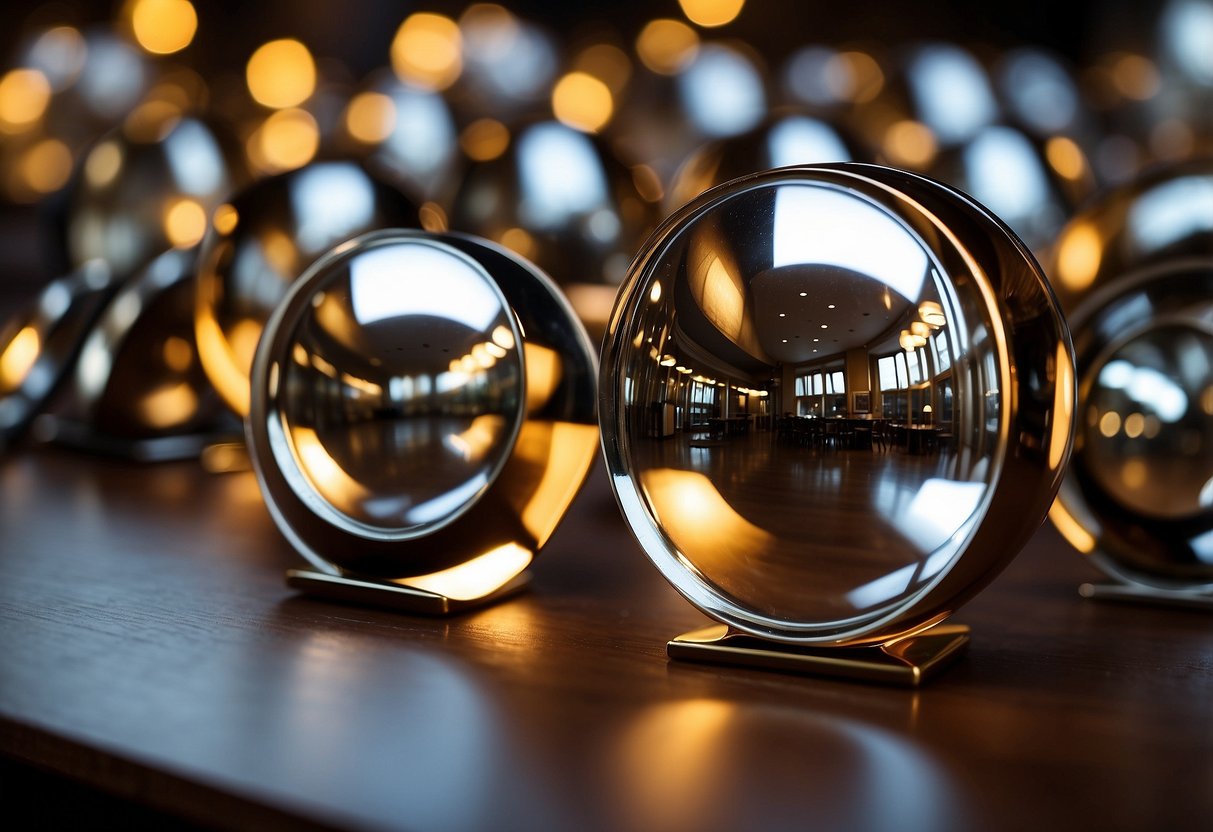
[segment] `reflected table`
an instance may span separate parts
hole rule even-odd
[[[536,569],[531,594],[445,621],[299,598],[283,585],[283,570],[301,562],[274,528],[250,474],[206,475],[190,462],[147,467],[32,448],[0,461],[0,752],[21,766],[52,772],[52,790],[80,781],[114,796],[105,812],[132,807],[205,826],[431,830],[532,829],[724,830],[845,829],[1197,828],[1213,814],[1213,627],[1207,614],[1083,602],[1075,587],[1098,575],[1049,528],[1041,529],[1021,556],[958,617],[977,634],[966,656],[920,692],[808,677],[669,663],[664,654],[666,636],[709,623],[676,595],[636,548],[618,515],[600,464]],[[48,811],[44,794],[6,794],[11,810]]]

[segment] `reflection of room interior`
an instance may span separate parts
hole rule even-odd
[[[644,402],[643,434],[667,438],[679,435],[704,444],[765,430],[796,444],[833,450],[897,448],[917,453],[950,449],[971,460],[982,455],[996,430],[999,380],[983,327],[968,344],[964,314],[940,288],[939,269],[907,228],[867,202],[828,189],[784,186],[769,193],[747,193],[720,209],[718,217],[705,217],[681,247],[680,280],[652,283],[647,313],[634,338],[633,347],[648,351],[653,365],[625,380],[624,396],[632,406]],[[748,246],[732,214],[769,215],[774,235],[770,246]],[[971,413],[957,412],[956,401],[974,400]],[[805,228],[822,228],[816,236],[806,236]]]
[[[988,460],[1000,430],[998,370],[981,310],[961,306],[917,236],[883,209],[843,191],[800,185],[745,192],[705,217],[667,252],[668,268],[650,286],[646,301],[631,322],[631,346],[641,354],[622,384],[628,422],[626,432],[649,503],[681,553],[713,576],[725,592],[778,616],[869,614],[927,582],[947,564],[990,483]],[[756,574],[763,574],[764,597],[748,597]],[[816,578],[810,591],[799,578],[808,568]],[[813,547],[802,545],[805,528],[815,529]],[[787,585],[787,595],[769,588]]]

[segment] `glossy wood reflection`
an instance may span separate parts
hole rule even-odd
[[[30,450],[0,460],[0,751],[206,827],[278,826],[401,829],[849,829],[1196,828],[1213,813],[1213,632],[1207,615],[1082,602],[1074,587],[1096,574],[1047,527],[992,586],[963,610],[976,635],[967,655],[922,693],[771,673],[668,663],[664,639],[707,621],[676,595],[640,553],[621,522],[600,466],[537,566],[530,595],[445,622],[304,599],[282,586],[282,570],[301,562],[271,524],[250,475],[208,476],[189,463],[147,467]]]

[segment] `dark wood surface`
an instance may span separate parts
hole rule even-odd
[[[633,542],[613,504],[601,465],[536,567],[532,592],[489,609],[442,621],[300,598],[283,585],[283,570],[303,564],[273,526],[250,474],[207,475],[191,462],[148,467],[47,449],[25,449],[0,459],[0,750],[24,770],[60,775],[64,796],[82,784],[122,798],[116,805],[178,816],[201,826],[391,828],[422,830],[1135,829],[1208,829],[1213,813],[1213,618],[1209,614],[1081,601],[1075,586],[1098,575],[1046,527],[997,581],[955,617],[974,628],[971,649],[958,663],[921,691],[668,662],[664,640],[707,621],[663,582]],[[22,805],[10,776],[4,798]]]

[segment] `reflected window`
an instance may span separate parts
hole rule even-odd
[[[897,389],[898,385],[895,357],[891,355],[879,358],[877,364],[878,368],[879,388],[882,392]]]
[[[835,266],[859,273],[886,285],[907,299],[917,299],[920,294],[928,265],[927,255],[916,238],[894,218],[874,205],[847,193],[814,187],[784,186],[776,191],[772,268],[809,264]]]
[[[925,370],[918,350],[905,352],[908,375],[910,384],[918,384],[925,380]]]
[[[934,358],[936,368],[938,372],[945,371],[951,367],[951,359],[950,350],[946,334],[943,330],[938,330],[930,339],[932,354]]]

